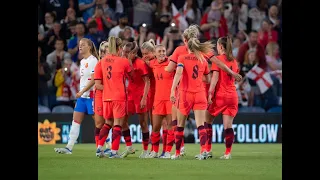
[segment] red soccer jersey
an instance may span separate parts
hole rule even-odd
[[[231,97],[236,97],[238,96],[236,90],[235,84],[235,80],[232,76],[228,74],[224,71],[219,68],[216,64],[212,64],[212,71],[218,71],[219,73],[219,79],[216,85],[215,90],[215,94],[219,94],[220,96]],[[237,73],[239,73],[239,70],[237,61],[235,59],[232,61],[228,61],[226,55],[220,55],[216,57],[223,62],[225,64],[233,71]]]
[[[125,82],[125,74],[131,72],[132,69],[129,63],[128,59],[112,55],[106,55],[101,61],[101,69],[103,76],[103,84],[104,88],[103,91],[103,101],[126,101],[127,99],[126,95]]]
[[[205,90],[203,83],[203,75],[208,75],[209,73],[208,65],[207,61],[200,62],[197,58],[192,52],[191,54],[183,55],[178,58],[178,65],[182,64],[183,68],[183,73],[179,86],[179,90],[190,92],[200,92]]]
[[[157,101],[166,100],[170,100],[170,96],[171,88],[174,76],[174,72],[172,72],[170,73],[164,70],[167,65],[169,64],[169,60],[167,58],[164,62],[160,63],[156,60],[150,61],[150,68],[152,69],[155,79],[155,87],[156,87],[154,100]]]
[[[139,98],[143,95],[145,83],[142,77],[148,75],[148,68],[145,62],[142,60],[138,58],[136,58],[132,63],[134,72],[132,77],[128,77],[129,82],[128,89],[128,99],[131,100],[136,96],[139,96]]]
[[[174,62],[177,63],[179,56],[187,54],[189,54],[187,47],[184,44],[183,46],[179,46],[175,49],[173,53],[170,57],[169,59]],[[208,60],[214,55],[213,53],[213,49],[212,52],[206,53],[208,54],[203,54],[204,58]]]
[[[98,61],[98,62],[95,67],[94,72],[94,80],[102,80],[103,75],[102,72],[101,65],[101,61]],[[95,89],[94,87],[95,91],[95,97],[102,97],[102,95],[103,91],[101,90]],[[103,84],[103,81],[101,81],[101,84]]]

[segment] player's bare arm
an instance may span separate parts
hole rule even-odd
[[[174,71],[176,67],[176,63],[172,62],[171,60],[168,65],[165,67],[165,71],[169,72],[173,72]]]
[[[99,80],[94,80],[94,84],[96,88],[97,89],[99,90],[103,90],[103,86],[101,82],[103,81]]]
[[[183,71],[183,64],[178,64],[178,67],[177,67],[173,82],[171,89],[170,100],[174,103],[176,99],[175,98],[175,90],[177,87],[177,86],[181,79]]]
[[[78,98],[82,96],[84,92],[85,92],[91,89],[95,83],[94,76],[94,74],[92,74],[91,77],[91,79],[88,83],[81,91],[76,94],[76,98]]]
[[[241,81],[242,77],[240,74],[234,72],[222,62],[217,58],[214,56],[210,58],[210,60],[213,64],[214,63],[220,68],[224,71],[231,75],[232,76],[237,80],[235,81]]]
[[[140,105],[141,107],[139,108],[144,109],[142,108],[146,107],[147,96],[150,88],[150,78],[146,75],[147,76],[143,76],[143,79],[145,83],[143,96],[141,100]]]
[[[217,71],[213,71],[210,85],[208,93],[208,103],[211,104],[212,104],[212,94],[214,93],[216,85],[219,79],[219,72]]]

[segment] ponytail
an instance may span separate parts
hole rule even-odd
[[[108,50],[109,54],[116,55],[118,55],[118,51],[120,47],[121,48],[122,41],[121,39],[114,36],[110,36],[108,40],[109,45],[108,46]]]
[[[90,40],[92,45],[91,52],[91,54],[97,58],[98,61],[100,58],[97,51],[95,46],[93,42],[93,41]]]
[[[200,42],[197,38],[193,37],[188,40],[188,49],[192,52],[194,53],[198,60],[200,60],[202,64],[204,60],[205,62],[205,59],[202,54],[206,54],[212,51],[214,44],[211,43],[213,42],[207,41],[203,43],[200,43]]]
[[[232,41],[230,37],[226,36],[227,37],[222,37],[218,39],[217,43],[218,43],[224,48],[226,57],[227,57],[228,61],[230,61],[234,60],[234,57],[232,51]]]
[[[100,59],[104,58],[102,56],[102,52],[103,50],[106,51],[106,46],[108,42],[107,41],[103,41],[100,43],[99,50],[99,59]]]
[[[151,39],[150,40],[145,42],[141,45],[141,49],[146,49],[151,52],[155,52],[155,46],[156,46],[154,41],[155,40]]]

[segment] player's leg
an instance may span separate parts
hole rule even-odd
[[[96,148],[98,147],[99,137],[100,131],[105,121],[103,117],[103,105],[102,98],[100,97],[95,97],[93,102],[94,110],[94,118],[93,116],[95,123],[95,128],[94,132],[95,136]]]
[[[138,117],[140,126],[141,127],[142,135],[142,142],[143,150],[139,158],[144,158],[149,154],[148,149],[148,147],[150,135],[148,123],[148,111],[142,113],[138,113]]]
[[[160,131],[163,119],[164,119],[164,117],[163,115],[153,114],[153,123],[152,128],[151,139],[152,147],[153,147],[151,152],[150,153],[147,157],[148,158],[158,158],[159,156],[158,152],[159,153],[160,135]]]
[[[166,117],[165,117],[162,122],[162,142],[163,146],[162,150],[163,149],[161,154],[160,156],[164,155],[166,149],[167,139],[168,130],[168,126],[167,122]]]
[[[113,125],[113,115],[111,107],[111,102],[103,102],[103,116],[105,120],[103,125],[100,131],[99,135],[98,148],[97,146],[96,156],[99,157],[104,157],[105,155],[103,149],[102,149],[105,142],[109,135],[109,132]]]
[[[122,130],[122,135],[124,139],[126,144],[126,148],[124,152],[122,152],[120,156],[122,157],[120,158],[124,158],[126,157],[130,154],[135,154],[135,150],[132,146],[130,131],[129,124],[128,125],[128,120],[130,116],[128,115],[126,115],[123,123]]]
[[[170,101],[166,101],[166,117],[165,119],[167,123],[167,135],[166,146],[165,153],[159,158],[170,158],[170,154],[175,140],[174,133],[174,132],[171,122],[172,124],[172,103]]]
[[[78,98],[74,110],[73,115],[73,119],[69,135],[69,138],[67,146],[64,148],[54,148],[55,152],[63,154],[72,154],[72,150],[75,143],[79,136],[80,130],[80,126],[84,118],[85,114],[87,111],[85,100],[87,100],[84,98]]]
[[[121,135],[123,123],[127,114],[127,106],[125,101],[112,101],[112,107],[114,119],[114,124],[112,134],[112,144],[111,153],[109,158],[120,158],[120,156],[118,154],[119,147],[120,145]]]
[[[231,150],[234,139],[234,132],[232,126],[234,117],[233,117],[229,115],[224,115],[222,116],[223,120],[224,131],[225,139],[225,145],[226,149],[224,155],[220,158],[223,159],[231,159]]]
[[[175,104],[172,105],[172,124],[174,132],[176,131],[177,125],[177,113],[178,101],[176,101]],[[182,156],[186,155],[185,153],[184,142],[184,138],[182,139],[181,148],[181,154]],[[179,92],[180,91],[176,90],[176,93],[175,93],[178,98],[179,96]]]

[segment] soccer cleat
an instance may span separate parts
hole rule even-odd
[[[160,154],[160,158],[162,156],[164,156],[165,152],[163,151],[161,155]]]
[[[112,150],[108,148],[104,150],[104,154],[106,155],[110,155],[111,151]]]
[[[123,158],[127,157],[129,154],[135,154],[135,149],[131,146],[129,147],[127,147],[125,151],[121,153],[120,157]]]
[[[177,155],[175,154],[171,156],[171,159],[174,160],[180,159],[182,157],[181,153],[180,155]]]
[[[207,157],[209,158],[213,158],[212,151],[211,151],[207,153]]]
[[[116,153],[112,153],[111,151],[109,158],[122,158],[118,155],[117,151]]]
[[[148,158],[158,158],[159,156],[159,154],[154,151],[151,151],[148,156],[145,157]]]
[[[208,153],[205,151],[199,155],[198,160],[204,160],[208,159]]]
[[[231,153],[227,154],[224,154],[224,155],[219,158],[221,159],[231,159]]]
[[[162,156],[159,157],[165,159],[170,159],[171,157],[170,153],[169,152],[165,152]]]
[[[143,151],[139,157],[140,158],[146,158],[149,154],[148,150],[143,150]]]
[[[54,150],[56,153],[63,154],[72,154],[72,151],[66,147],[64,148],[54,148]]]
[[[106,148],[106,149],[110,149],[111,147],[111,145],[110,138],[107,138],[105,142]]]
[[[97,148],[96,153],[96,157],[101,158],[105,157],[104,151],[99,148]]]
[[[180,154],[182,156],[186,156],[186,151],[184,147],[181,147]]]

